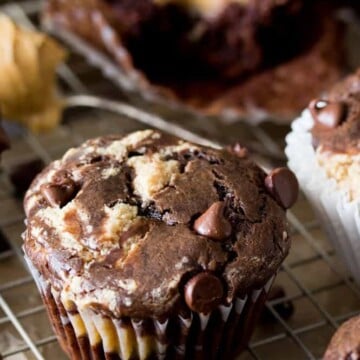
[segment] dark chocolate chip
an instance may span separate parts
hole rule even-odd
[[[45,184],[41,186],[41,191],[43,195],[48,202],[52,206],[58,206],[62,207],[68,203],[69,201],[73,199],[76,193],[77,188],[75,183],[70,179],[65,179],[59,183],[49,184]]]
[[[299,185],[296,177],[293,172],[288,169],[283,167],[275,169],[266,177],[265,182],[266,187],[269,192],[274,198],[284,209],[288,209],[296,202],[298,195],[299,189]]]
[[[207,314],[216,308],[222,301],[224,294],[224,290],[223,285],[220,279],[214,275],[208,272],[203,272],[198,274],[193,277],[186,283],[185,288],[185,301],[188,306],[191,310],[199,313],[203,313]]]
[[[273,309],[285,320],[289,319],[293,315],[294,311],[294,307],[293,303],[289,300],[285,300],[274,305],[273,304]],[[270,291],[267,300],[268,302],[282,299],[286,297],[286,293],[283,287],[275,285]],[[263,313],[262,311],[261,317],[262,321],[267,322],[277,322],[276,318],[273,314],[268,308],[264,308]]]
[[[346,105],[342,102],[333,102],[325,100],[313,100],[309,106],[310,111],[315,122],[315,126],[320,126],[327,129],[332,129],[336,127],[341,124],[346,116]]]
[[[0,123],[0,154],[4,151],[10,148],[10,142]]]
[[[17,193],[20,194],[24,193],[29,187],[31,183],[37,174],[42,171],[45,165],[41,159],[34,159],[21,163],[11,168],[9,172],[9,177],[11,182],[14,186]]]
[[[224,202],[219,201],[212,204],[194,223],[194,230],[199,234],[210,238],[216,240],[223,240],[227,238],[231,235],[232,229],[231,225],[228,220],[224,216],[224,212],[225,206]]]
[[[234,145],[227,147],[228,151],[229,151],[237,156],[241,158],[244,158],[248,156],[248,149],[240,144],[241,143],[235,143]]]

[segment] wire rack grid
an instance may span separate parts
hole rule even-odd
[[[225,124],[215,121],[210,124],[203,119],[192,119],[187,122],[171,113],[165,114],[171,120],[165,123],[161,117],[125,105],[117,108],[115,113],[99,109],[71,109],[66,112],[63,124],[50,134],[35,136],[16,128],[12,129],[12,150],[3,156],[3,164],[0,179],[0,352],[5,359],[19,360],[26,359],[65,359],[53,334],[36,287],[23,262],[21,247],[21,234],[24,229],[21,197],[17,196],[8,176],[12,168],[25,160],[39,158],[46,163],[62,155],[69,147],[77,145],[87,138],[109,133],[129,131],[150,126],[163,128],[167,131],[210,144],[227,144],[237,139],[243,140],[261,154],[271,154],[271,159],[258,158],[270,166],[285,161],[282,151],[284,135],[289,128],[267,125],[257,127],[241,124]],[[248,348],[238,359],[320,359],[332,334],[343,321],[360,312],[360,290],[348,276],[322,232],[305,198],[301,196],[296,206],[288,215],[293,241],[291,253],[280,270],[276,282],[285,289],[285,295],[270,301],[266,305],[268,313],[272,314],[271,320],[260,322]],[[59,74],[63,92],[70,95],[79,94],[116,95],[117,100],[126,98],[119,88],[74,52],[71,52],[68,64],[60,69]],[[0,10],[7,13],[26,26],[37,27],[37,19],[41,6],[40,1],[28,1],[20,3],[12,2],[2,6]],[[295,312],[290,318],[281,312],[281,305],[293,302]],[[166,110],[154,108],[148,105],[147,110],[164,114]]]

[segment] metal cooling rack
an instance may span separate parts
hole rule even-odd
[[[269,166],[285,162],[282,151],[284,135],[289,128],[267,124],[255,127],[243,124],[224,124],[215,120],[210,122],[200,118],[184,119],[181,114],[166,113],[166,110],[138,103],[136,108],[113,102],[106,102],[84,96],[74,96],[72,100],[72,108],[66,111],[63,124],[50,134],[34,136],[16,127],[11,128],[12,138],[12,149],[3,156],[3,169],[0,173],[0,245],[5,243],[9,246],[0,252],[0,351],[5,359],[21,360],[26,359],[66,360],[53,334],[35,285],[24,266],[21,249],[21,233],[24,229],[22,203],[9,180],[9,172],[12,167],[27,159],[40,158],[46,163],[60,156],[71,146],[77,145],[87,138],[110,133],[129,131],[150,126],[161,128],[189,139],[206,143],[227,144],[237,140],[247,143],[263,162]],[[287,296],[267,302],[267,310],[273,314],[273,321],[260,323],[246,352],[240,356],[238,360],[257,359],[320,359],[333,332],[344,321],[360,312],[360,290],[347,275],[321,230],[306,200],[302,196],[288,217],[292,232],[293,246],[290,254],[281,269],[276,282],[285,288]],[[104,96],[116,94],[116,100],[126,99],[126,95],[114,84],[104,78],[102,74],[75,53],[71,53],[68,65],[62,67],[59,72],[63,92],[67,95],[92,94]],[[27,1],[20,3],[12,2],[2,6],[1,11],[5,11],[26,26],[36,26],[41,3],[37,1]],[[278,310],[280,305],[289,301],[294,304],[295,312],[290,318],[284,318]],[[80,108],[79,105],[96,105],[97,109]],[[160,114],[170,120],[164,122],[162,117],[151,115],[155,113]],[[265,153],[272,156],[263,159]],[[148,111],[140,110],[141,105]]]

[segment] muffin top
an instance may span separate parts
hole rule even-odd
[[[324,97],[311,102],[309,109],[314,120],[314,126],[312,129],[312,133],[314,140],[314,145],[316,148],[320,147],[324,150],[336,153],[359,154],[360,148],[360,69],[354,74],[349,76],[331,88]]]
[[[27,229],[25,233],[25,252],[40,273],[59,292],[64,303],[71,308],[73,302],[79,307],[89,306],[116,316],[159,316],[168,314],[174,307],[206,313],[216,306],[230,302],[254,289],[263,287],[274,274],[288,252],[290,244],[286,227],[285,209],[295,202],[298,190],[296,178],[288,169],[277,169],[267,176],[263,171],[246,157],[245,151],[232,152],[199,146],[150,129],[125,136],[108,136],[87,141],[81,147],[70,149],[61,160],[51,163],[34,181],[26,195],[24,204],[27,217]]]
[[[317,160],[320,166],[324,168],[328,177],[335,180],[339,189],[345,192],[350,201],[359,198],[360,192],[358,181],[360,174],[360,164],[359,160],[360,144],[360,69],[357,72],[346,78],[341,82],[332,87],[323,98],[312,101],[308,107],[313,123],[311,132]]]
[[[332,339],[324,356],[324,360],[335,360],[360,359],[360,315],[349,320],[342,325],[335,334]]]

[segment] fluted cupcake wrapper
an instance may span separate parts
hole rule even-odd
[[[273,276],[263,288],[252,291],[242,298],[237,298],[228,306],[221,305],[211,313],[207,314],[190,313],[189,317],[184,317],[180,314],[175,314],[171,317],[159,320],[150,318],[136,319],[128,317],[116,318],[103,315],[89,308],[79,308],[73,303],[70,309],[66,309],[60,298],[60,294],[46,281],[32,264],[30,260],[25,256],[30,270],[40,291],[55,332],[63,349],[72,360],[135,360],[192,359],[196,360],[231,359],[243,349],[247,344],[273,281]]]
[[[300,118],[294,121],[292,127],[292,131],[286,138],[287,145],[285,151],[288,158],[288,167],[293,170],[297,176],[302,189],[313,208],[324,230],[340,258],[341,258],[356,282],[360,285],[360,201],[350,201],[346,193],[341,191],[337,188],[335,180],[331,179],[327,177],[325,171],[317,162],[316,155],[312,143],[312,137],[310,132],[313,122],[309,111],[305,110]]]

